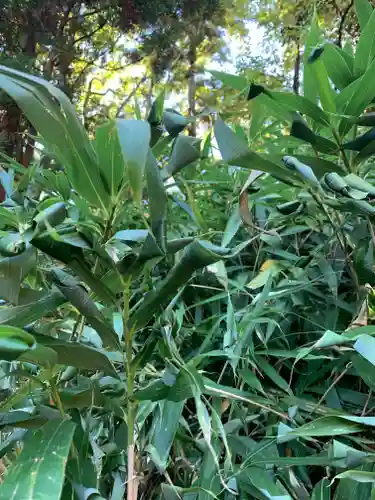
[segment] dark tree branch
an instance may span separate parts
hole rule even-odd
[[[341,16],[338,32],[338,36],[336,44],[341,48],[342,44],[342,40],[344,27],[347,16],[349,13],[354,3],[354,0],[351,0],[351,1],[348,5],[344,11],[342,11]]]

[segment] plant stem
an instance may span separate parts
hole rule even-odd
[[[127,500],[137,500],[138,482],[136,475],[136,468],[135,464],[136,460],[135,447],[135,423],[136,407],[133,400],[134,386],[134,379],[135,375],[132,366],[132,359],[133,355],[132,350],[132,343],[134,331],[131,327],[129,330],[130,290],[131,277],[125,283],[124,293],[123,318],[125,347],[124,364],[126,366],[127,382],[127,426],[128,430],[127,435],[128,478],[127,485]]]
[[[340,150],[340,153],[347,173],[350,173],[352,169],[348,159],[345,152],[342,148],[342,144],[339,136],[337,132],[334,128],[332,128],[332,132],[336,142]]]

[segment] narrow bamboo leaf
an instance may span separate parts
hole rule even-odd
[[[271,380],[281,389],[287,393],[293,396],[293,393],[287,382],[282,378],[272,365],[267,362],[263,357],[257,356],[256,361],[257,364],[260,369],[260,372],[264,374]]]
[[[278,442],[282,443],[298,437],[338,436],[360,432],[363,430],[362,425],[356,422],[347,421],[335,416],[328,416],[319,418],[296,429],[291,429],[287,426],[283,427],[279,427]]]
[[[239,207],[238,205],[235,205],[229,218],[226,226],[224,232],[222,240],[222,246],[225,247],[230,243],[238,231],[241,225],[241,219]]]
[[[152,436],[150,442],[151,447],[147,448],[150,454],[152,459],[161,472],[165,471],[168,463],[169,455],[180,421],[184,405],[184,401],[176,403],[167,400],[159,402],[152,426]]]
[[[374,365],[361,356],[352,356],[353,365],[356,370],[358,374],[367,385],[370,389],[375,390],[375,369]]]
[[[342,479],[346,478],[362,483],[374,483],[375,481],[375,472],[371,472],[358,470],[348,470],[336,475],[334,479]]]
[[[354,117],[351,121],[352,123],[363,126],[367,126],[374,127],[375,125],[375,112],[370,112],[358,117]]]
[[[354,4],[356,13],[361,29],[362,31],[365,28],[373,12],[373,8],[371,4],[368,0],[355,0]]]
[[[365,73],[365,72],[370,65],[374,58],[375,54],[375,11],[372,11],[371,15],[368,20],[364,28],[361,29],[361,33],[358,41],[356,46],[356,50],[354,64],[354,73],[356,77],[358,77]]]
[[[220,80],[223,84],[228,86],[236,90],[242,91],[248,86],[248,82],[246,78],[236,75],[214,70],[208,70],[216,79]]]
[[[53,270],[52,274],[55,284],[60,291],[79,311],[87,320],[90,325],[94,328],[102,340],[104,345],[116,348],[119,348],[118,338],[112,327],[108,324],[104,317],[96,306],[94,302],[84,288],[71,276],[60,270]]]
[[[148,197],[151,223],[151,229],[160,248],[165,250],[165,222],[167,203],[167,197],[161,175],[160,169],[158,166],[155,158],[150,151],[146,166],[147,193]]]
[[[172,176],[186,166],[194,162],[200,158],[200,140],[193,137],[187,136],[180,133],[176,138],[173,146],[172,153],[169,163],[166,167],[166,171],[168,176]]]
[[[151,136],[150,125],[146,121],[136,120],[131,120],[119,119],[117,122],[117,129],[122,152],[130,184],[136,204],[140,205],[142,196],[142,192],[143,176],[148,156]]]
[[[119,140],[116,124],[113,120],[106,123],[96,128],[95,139],[95,148],[98,159],[99,168],[103,178],[106,182],[109,193],[113,196],[116,196],[119,188],[124,176],[124,161]]]
[[[61,495],[65,477],[65,468],[67,461],[75,427],[71,421],[64,420],[59,422],[54,421],[46,424],[26,440],[23,451],[9,471],[4,481],[0,487],[0,495],[4,498],[12,498],[16,500],[34,499],[43,500],[59,500]]]

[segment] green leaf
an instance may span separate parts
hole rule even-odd
[[[284,164],[289,168],[299,173],[303,180],[305,180],[314,185],[319,185],[319,182],[313,171],[311,167],[302,163],[295,158],[290,156],[284,156],[283,159]]]
[[[364,28],[361,29],[361,33],[358,41],[356,46],[356,50],[354,64],[354,73],[356,77],[360,76],[365,72],[372,62],[374,58],[375,54],[375,11],[372,11],[371,15],[368,20]]]
[[[0,487],[0,497],[18,500],[32,499],[45,500],[59,500],[61,495],[65,477],[65,468],[67,461],[75,427],[71,421],[65,420],[59,422],[53,421],[46,424],[25,441],[24,449],[14,465],[9,470],[4,481]]]
[[[328,75],[330,79],[337,88],[341,90],[351,83],[354,78],[352,71],[353,63],[348,55],[341,48],[334,44],[324,44],[324,51],[322,55],[322,59]]]
[[[371,472],[358,470],[347,470],[337,475],[336,475],[334,479],[342,479],[346,478],[362,483],[374,483],[375,481],[375,472]]]
[[[165,230],[164,226],[165,222],[167,203],[167,197],[161,176],[161,172],[153,155],[150,150],[146,168],[147,190],[151,223],[151,229],[155,237],[157,243],[161,249],[165,250]]]
[[[101,371],[113,377],[117,377],[117,373],[105,352],[76,342],[70,342],[37,333],[32,333],[37,343],[50,348],[56,352],[57,356],[57,363],[61,365],[72,366],[84,370]]]
[[[235,134],[221,119],[217,119],[215,125],[215,136],[223,161],[231,165],[240,166],[245,168],[256,169],[269,173],[287,182],[291,180],[293,177],[285,167],[267,159],[267,156],[263,157],[253,152],[248,148],[247,143],[243,141],[239,135]]]
[[[14,307],[6,306],[0,307],[0,324],[7,324],[18,327],[22,327],[35,321],[55,310],[66,301],[65,297],[59,292],[56,290],[41,295],[39,299],[35,301],[29,302],[27,304]]]
[[[174,403],[176,402],[164,400],[159,402],[153,422],[152,427],[152,435],[148,449],[152,459],[161,472],[165,471],[168,463],[169,454],[177,431],[180,424],[180,420],[185,401]]]
[[[61,270],[55,270],[51,272],[54,281],[57,287],[60,291],[78,310],[87,320],[90,325],[94,328],[102,340],[104,345],[116,348],[119,348],[118,337],[112,328],[107,322],[89,295],[76,279]]]
[[[354,117],[351,121],[352,123],[363,126],[369,126],[374,127],[375,125],[375,113],[373,112],[369,112],[359,117]]]
[[[117,125],[118,135],[130,185],[132,190],[135,202],[140,205],[142,197],[143,176],[148,156],[151,136],[150,126],[148,122],[140,120],[135,120],[117,119]]]
[[[176,138],[173,147],[171,157],[166,167],[166,171],[168,176],[172,176],[186,166],[194,162],[200,158],[200,140],[193,137],[187,136],[180,133]]]
[[[357,340],[354,345],[354,349],[362,356],[373,365],[375,366],[375,338],[365,334],[360,336]]]
[[[40,233],[41,232],[50,227],[55,227],[62,223],[68,215],[65,203],[59,202],[51,205],[47,208],[38,213],[34,218],[36,225],[36,232]]]
[[[31,349],[35,349],[36,345],[35,339],[32,335],[17,327],[6,325],[0,325],[0,358],[4,360],[11,361],[18,358],[22,354]]]
[[[228,86],[236,90],[241,91],[248,87],[248,83],[247,78],[236,75],[214,70],[208,70],[208,72],[212,74],[216,79],[220,80],[223,84]]]
[[[0,297],[4,298],[10,302],[18,305],[21,284],[25,278],[36,265],[36,253],[32,246],[26,246],[26,250],[17,255],[10,257],[5,257],[0,259]]]
[[[69,266],[91,289],[104,303],[112,305],[116,301],[110,290],[106,287],[102,281],[93,275],[88,264],[85,261],[83,252],[81,246],[69,243],[74,240],[74,236],[79,236],[79,233],[75,233],[69,236],[68,242],[58,241],[48,235],[39,236],[31,240],[32,245],[53,258],[62,262]]]
[[[362,31],[365,28],[373,12],[373,8],[371,4],[368,0],[355,0],[354,4],[356,13],[361,29]]]
[[[116,123],[113,121],[109,121],[103,125],[97,127],[95,133],[95,139],[94,143],[99,165],[100,172],[107,185],[108,191],[112,197],[116,196],[119,188],[124,176],[124,160],[122,154]]]
[[[292,136],[297,138],[312,145],[314,149],[323,153],[329,154],[335,152],[337,149],[337,145],[332,141],[313,132],[308,126],[301,118],[298,118],[293,121],[290,133]]]
[[[309,58],[312,52],[316,46],[318,46],[320,40],[321,32],[318,25],[317,18],[317,14],[314,8],[314,15],[313,13],[310,29],[306,40],[304,53],[303,58],[303,89],[304,95],[311,103],[316,103],[317,99],[317,88],[313,72],[311,67],[308,63]]]
[[[232,250],[225,248],[216,246],[209,242],[205,241],[196,240],[185,247],[181,258],[169,272],[166,277],[155,290],[149,293],[142,301],[140,305],[130,319],[129,328],[142,328],[150,321],[156,311],[166,303],[177,292],[179,288],[187,283],[195,271],[221,260],[232,257],[241,251],[249,242],[245,242]]]
[[[293,394],[291,389],[288,384],[279,374],[272,365],[267,362],[263,357],[257,356],[256,359],[256,363],[260,370],[260,372],[264,374],[271,380],[281,389],[285,392],[291,395]]]
[[[320,56],[314,61],[310,61],[311,55],[308,63],[310,65],[317,84],[320,101],[323,109],[330,113],[335,113],[336,111],[335,93],[333,89],[329,80],[327,71]]]
[[[86,132],[79,120],[72,105],[64,93],[40,78],[11,69],[0,65],[0,86],[14,99],[41,136],[48,150],[52,151],[64,166],[69,178],[77,192],[94,205],[101,208],[106,213],[109,197],[101,178],[95,154]]]
[[[358,374],[367,385],[370,389],[375,390],[375,370],[374,365],[361,356],[353,356],[352,359],[353,365]]]
[[[181,114],[171,109],[169,109],[164,111],[163,116],[163,123],[166,130],[170,136],[174,138],[177,137],[180,132],[182,132],[189,122],[189,120]]]
[[[373,76],[375,69],[375,60],[374,60],[363,76],[362,76],[349,85],[336,96],[336,100],[337,110],[340,114],[353,116],[357,116],[362,113],[365,108],[369,105],[374,97],[375,93],[373,85]],[[351,121],[346,118],[342,119],[339,127],[339,131],[342,136],[348,132],[352,126]]]
[[[330,500],[331,498],[331,481],[328,479],[322,479],[319,483],[315,485],[312,495],[311,500]]]
[[[335,416],[328,416],[319,418],[296,429],[292,429],[288,427],[284,431],[284,427],[279,427],[278,442],[282,443],[298,437],[303,437],[307,438],[311,437],[328,436],[337,436],[350,434],[360,432],[364,429],[358,422],[347,421]],[[279,424],[282,426],[285,424]]]

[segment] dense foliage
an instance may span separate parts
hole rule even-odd
[[[221,499],[346,500],[375,498],[374,440],[375,332],[373,324],[375,220],[374,131],[375,11],[367,0],[356,0],[349,14],[357,43],[338,43],[335,28],[321,34],[318,9],[305,20],[297,89],[287,91],[288,81],[260,74],[260,68],[245,68],[237,75],[211,70],[204,80],[213,82],[209,96],[198,100],[199,55],[214,27],[229,18],[226,5],[208,1],[184,11],[185,2],[161,2],[169,14],[148,10],[148,2],[128,2],[146,8],[141,21],[121,24],[122,5],[97,1],[80,7],[94,25],[103,9],[116,20],[105,36],[137,29],[144,57],[151,57],[157,32],[167,44],[159,46],[180,53],[171,75],[186,67],[183,110],[169,108],[168,91],[176,90],[152,64],[141,83],[150,87],[144,100],[134,91],[131,108],[93,117],[95,106],[79,97],[80,85],[69,91],[57,81],[60,65],[49,76],[40,71],[43,56],[34,52],[28,73],[17,70],[18,55],[0,67],[0,86],[6,111],[15,106],[23,134],[19,149],[3,142],[0,178],[4,196],[0,208],[0,423],[0,499],[110,500],[198,500]],[[79,30],[73,33],[74,59],[109,40],[93,37],[81,46]],[[209,49],[214,54],[222,45],[222,35],[216,31]],[[22,157],[31,143],[32,153],[26,169]],[[72,60],[65,84],[74,81]],[[56,11],[56,29],[61,27],[61,11]],[[174,13],[174,32],[164,30],[170,23]],[[30,14],[29,2],[19,2]],[[32,13],[44,7],[36,1]],[[322,40],[333,33],[332,42]]]

